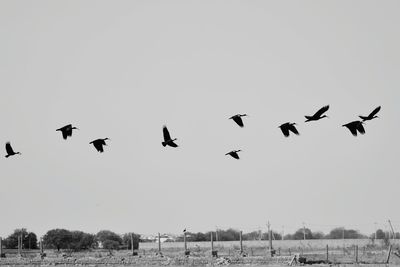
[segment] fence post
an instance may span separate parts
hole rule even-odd
[[[188,255],[187,247],[186,232],[185,230],[184,235],[184,251],[185,249],[184,255]]]
[[[239,232],[240,242],[240,254],[244,253],[243,252],[243,248],[242,237],[242,231]]]
[[[358,245],[356,245],[355,248],[355,263],[358,263]]]
[[[289,247],[289,256],[291,256],[291,249]]]
[[[40,239],[40,243],[39,244],[41,256],[43,254],[44,250],[43,245],[43,241],[41,237]]]
[[[0,236],[0,259],[3,255],[2,244],[2,239]]]
[[[161,240],[160,233],[158,233],[158,250],[160,254],[162,253],[161,250],[161,243],[160,238]]]
[[[133,233],[130,234],[131,244],[131,250],[133,256],[134,254],[134,246],[133,237]]]
[[[211,251],[214,251],[213,236],[213,234],[212,231],[210,235],[211,239]]]
[[[326,263],[328,263],[329,259],[329,248],[327,244],[326,246]]]
[[[386,263],[387,265],[389,262],[392,248],[392,244],[391,246],[390,244],[387,256]]]
[[[18,253],[20,257],[22,254],[22,235],[19,235],[18,238]]]

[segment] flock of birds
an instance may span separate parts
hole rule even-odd
[[[363,125],[365,121],[369,121],[373,119],[378,118],[377,114],[380,110],[382,106],[378,106],[367,116],[359,116],[360,120],[353,121],[341,126],[348,128],[353,136],[357,136],[358,133],[365,134],[365,129]],[[279,126],[282,132],[285,137],[289,137],[291,132],[296,135],[299,135],[299,133],[295,126],[297,123],[287,122]],[[163,147],[169,146],[175,148],[179,146],[174,142],[178,139],[176,138],[172,138],[166,126],[163,126],[163,136],[164,140],[162,143]],[[307,120],[304,122],[317,121],[328,116],[324,114],[329,110],[329,104],[319,109],[314,115],[310,116],[304,116]],[[67,138],[72,136],[73,130],[78,130],[78,128],[72,126],[72,123],[55,130],[61,132],[63,139],[67,140]],[[100,138],[90,142],[95,148],[100,153],[104,152],[104,146],[108,145],[104,142],[111,139],[107,138]],[[229,118],[233,120],[239,127],[244,127],[244,125],[242,117],[249,116],[246,114],[237,114]],[[5,146],[7,154],[5,157],[7,158],[14,155],[21,154],[20,152],[15,152],[11,145],[8,141]],[[238,154],[241,150],[233,150],[225,154],[230,156],[236,159],[240,158]]]

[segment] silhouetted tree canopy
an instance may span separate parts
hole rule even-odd
[[[128,248],[126,249],[131,249],[131,233],[125,233],[122,238],[124,247]],[[133,243],[134,247],[133,247],[135,250],[140,248],[139,247],[140,235],[138,234],[132,233],[133,235]]]
[[[57,250],[70,248],[70,246],[72,242],[72,236],[71,232],[65,229],[52,229],[54,230],[50,230],[44,235],[43,239],[44,247],[57,249]]]
[[[117,234],[111,231],[107,230],[102,230],[96,234],[96,239],[100,242],[102,243],[103,248],[108,249],[119,249],[120,245],[121,247],[123,243],[122,237]]]
[[[14,249],[18,248],[18,238],[21,234],[22,236],[22,248],[25,249],[37,249],[38,247],[36,234],[32,232],[28,232],[27,229],[23,228],[22,229],[18,229],[14,230],[14,232],[4,240],[4,244],[6,248],[10,249]]]

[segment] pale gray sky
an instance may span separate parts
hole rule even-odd
[[[368,233],[374,230],[374,222],[385,223],[390,217],[400,231],[400,218],[397,213],[399,184],[398,159],[400,127],[399,122],[400,18],[398,1],[52,1],[4,1],[0,1],[0,118],[1,122],[0,143],[11,141],[15,150],[23,152],[21,156],[0,159],[0,236],[6,236],[16,228],[25,227],[41,235],[54,227],[93,232],[106,228],[120,233],[131,231],[142,233],[171,232],[180,233],[185,226],[189,231],[203,231],[232,226],[248,231],[263,227],[268,219],[275,230],[293,232],[305,222],[311,229],[326,231],[336,225],[356,228]],[[380,118],[367,123],[365,135],[355,138],[342,125],[370,112],[381,104]],[[304,115],[311,115],[325,104],[330,104],[329,119],[304,124]],[[299,123],[300,136],[284,138],[277,126],[288,121]],[[165,123],[180,147],[176,149],[161,147],[162,127]],[[81,129],[65,142],[55,129],[70,123]],[[88,142],[101,137],[112,138],[103,154],[98,154]],[[243,130],[227,118],[238,113],[248,113]],[[243,149],[239,161],[223,155],[233,149]]]

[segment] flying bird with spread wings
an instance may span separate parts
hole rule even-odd
[[[296,124],[297,123],[292,123],[288,122],[279,126],[278,128],[280,128],[282,132],[285,137],[289,137],[290,133],[291,132],[297,135],[299,135],[299,133],[295,126]]]
[[[74,129],[79,129],[75,127],[74,127],[70,124],[67,125],[62,127],[56,130],[57,131],[61,131],[63,139],[66,140],[67,138],[72,136],[72,133]]]
[[[224,155],[229,155],[234,158],[236,159],[240,159],[239,154],[238,156],[238,152],[242,151],[240,150],[233,150],[229,152]]]
[[[235,122],[241,127],[244,127],[244,125],[243,121],[241,117],[249,116],[246,114],[237,114],[233,116],[228,119],[232,119]]]
[[[14,151],[10,143],[11,142],[7,142],[5,146],[7,154],[7,155],[4,156],[7,158],[14,155],[18,154],[21,155],[21,153],[19,152],[14,152]]]
[[[359,121],[355,121],[342,125],[342,127],[345,127],[349,129],[353,136],[357,136],[357,133],[364,134],[365,134],[365,130],[363,126],[363,122]]]
[[[373,120],[371,119],[378,118],[378,116],[376,114],[380,111],[381,107],[382,106],[379,106],[373,110],[368,116],[360,116],[362,115],[358,116],[364,121]]]
[[[93,145],[96,149],[98,152],[103,153],[104,151],[104,150],[103,146],[107,146],[106,142],[104,141],[109,140],[111,139],[108,138],[99,138],[101,139],[97,139],[90,142],[89,144],[93,144]]]
[[[166,126],[163,126],[163,134],[164,142],[163,140],[162,144],[164,147],[168,145],[168,146],[175,147],[175,148],[179,146],[174,142],[175,140],[176,142],[177,138],[172,139],[168,130]]]
[[[310,116],[305,116],[306,119],[308,119],[304,122],[315,121],[316,121],[329,116],[325,115],[322,115],[329,110],[329,105],[326,106],[325,106],[319,109],[314,115]]]

